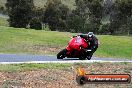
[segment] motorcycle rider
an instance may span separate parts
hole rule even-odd
[[[97,38],[94,34],[93,32],[89,32],[88,34],[80,34],[76,36],[80,36],[80,37],[85,39],[85,40],[88,44],[88,48],[86,49],[82,49],[86,51],[84,52],[88,52],[89,56],[86,58],[90,59],[91,59],[91,58],[93,54],[97,49],[98,48],[99,42]]]

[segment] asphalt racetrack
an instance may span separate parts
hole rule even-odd
[[[102,58],[92,57],[92,59],[90,60],[80,60],[77,58],[67,58],[58,60],[56,57],[57,56],[53,56],[39,55],[34,55],[20,54],[0,54],[0,64],[14,64],[29,63],[69,63],[82,62],[86,63],[97,62],[132,62],[132,60],[124,59],[107,58]]]

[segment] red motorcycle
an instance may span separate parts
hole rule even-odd
[[[85,39],[82,38],[78,36],[74,37],[69,41],[69,42],[67,47],[59,52],[57,55],[57,59],[62,59],[66,57],[69,58],[79,58],[81,60],[85,60],[86,59],[90,60],[92,56],[90,56],[90,54],[91,50],[87,50],[88,46],[88,44]]]

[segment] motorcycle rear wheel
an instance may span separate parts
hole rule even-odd
[[[57,59],[61,59],[65,58],[66,54],[66,51],[68,50],[64,49],[60,51],[57,55]]]

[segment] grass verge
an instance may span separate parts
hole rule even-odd
[[[8,65],[10,64],[6,65],[0,65],[0,72],[13,72],[26,71],[36,70],[45,69],[61,69],[70,68],[71,66],[71,64],[64,64],[54,63],[56,64],[52,63],[47,63],[45,64],[16,64]]]
[[[132,49],[131,45],[132,47],[132,43],[131,40],[132,42],[132,37],[130,36],[118,36],[104,35],[100,35],[102,36],[98,36],[98,38],[101,44],[100,44],[99,48],[96,53],[95,55],[99,56],[100,57],[108,57],[121,58],[125,58],[132,59]]]

